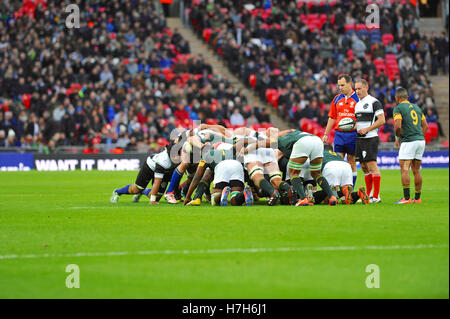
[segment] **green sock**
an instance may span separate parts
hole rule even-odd
[[[193,199],[201,198],[203,195],[207,186],[206,182],[202,181],[201,180],[198,186]]]
[[[284,192],[285,192],[289,191],[290,187],[288,183],[284,181],[279,184],[279,189]]]
[[[306,197],[303,186],[302,181],[300,177],[296,176],[291,179],[291,183],[298,195],[299,199],[304,200]]]
[[[259,183],[259,187],[263,192],[266,196],[270,196],[274,193],[275,189],[274,188],[270,183],[270,182],[265,179],[261,179],[261,180]]]
[[[404,195],[404,199],[409,200],[410,198],[410,188],[408,187],[404,187],[403,190]]]
[[[331,196],[335,196],[334,195],[328,182],[321,174],[316,180],[316,182],[326,193],[329,198],[331,198]]]
[[[415,194],[415,198],[416,200],[420,199],[421,193],[422,192],[417,192],[417,190]]]

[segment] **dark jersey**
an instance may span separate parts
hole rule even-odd
[[[290,158],[292,151],[293,146],[297,141],[306,136],[312,136],[314,135],[305,132],[299,131],[295,131],[287,134],[283,136],[278,138],[278,149],[288,158]]]
[[[323,170],[326,164],[332,161],[345,161],[340,155],[330,150],[324,150],[323,154],[322,165],[322,170]]]
[[[421,127],[421,122],[425,117],[421,109],[415,104],[408,102],[404,102],[399,104],[394,108],[393,113],[394,120],[402,120],[401,142],[408,142],[425,139]]]

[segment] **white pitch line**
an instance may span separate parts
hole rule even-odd
[[[41,258],[64,257],[102,257],[113,256],[136,255],[180,255],[203,254],[217,254],[240,253],[259,253],[282,252],[322,251],[343,251],[366,250],[391,250],[416,249],[450,248],[448,244],[420,244],[418,245],[405,245],[383,246],[339,246],[305,247],[288,247],[258,248],[241,248],[219,249],[180,250],[164,250],[142,251],[103,252],[84,252],[64,254],[27,254],[19,255],[15,254],[7,255],[0,255],[0,260],[13,259],[34,259]]]

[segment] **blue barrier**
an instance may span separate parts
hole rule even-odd
[[[426,151],[423,156],[422,161],[422,168],[449,168],[449,151]],[[398,157],[398,152],[394,152],[380,151],[377,157],[377,164],[380,169],[400,169]]]
[[[28,171],[34,168],[34,155],[31,153],[0,153],[0,171]]]
[[[148,154],[139,153],[129,154],[94,154],[90,155],[86,154],[53,154],[45,155],[29,153],[0,153],[0,171],[28,171],[35,168],[40,171],[60,171],[75,170],[79,169],[84,170],[137,170],[147,158]],[[449,150],[445,151],[428,151],[424,153],[422,163],[422,168],[449,168]],[[398,152],[386,151],[380,151],[377,158],[377,162],[380,169],[399,169]]]

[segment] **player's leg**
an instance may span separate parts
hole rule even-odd
[[[337,199],[331,188],[331,187],[326,178],[322,175],[321,171],[322,161],[322,157],[318,157],[313,160],[310,161],[310,166],[311,176],[315,179],[316,183],[320,186],[322,190],[324,190],[326,194],[329,199],[329,204],[333,206],[337,204]]]
[[[401,173],[401,178],[403,190],[403,198],[399,201],[395,203],[399,204],[402,204],[411,203],[410,196],[410,177],[409,170],[411,166],[411,160],[399,160]]]
[[[370,202],[376,203],[381,202],[380,195],[379,197],[380,192],[380,188],[381,176],[376,161],[370,161],[366,163],[370,174],[371,174],[372,178],[373,186],[373,194],[372,201]],[[370,194],[369,190],[367,192]]]
[[[418,160],[414,159],[411,166],[414,177],[415,189],[415,197],[413,201],[413,203],[422,203],[422,201],[420,197],[421,196],[422,182],[422,177],[420,171],[421,164],[421,160]]]
[[[291,205],[294,197],[294,192],[293,187],[286,182],[282,180],[282,173],[279,169],[277,162],[271,162],[264,164],[264,168],[268,173],[271,184],[280,191],[281,201],[287,204]]]
[[[301,171],[303,166],[308,158],[307,156],[297,157],[292,157],[292,154],[289,160],[288,167],[289,176],[291,184],[295,191],[298,197],[298,202],[297,200],[296,206],[305,206],[310,204],[306,197],[305,191],[303,186],[303,182],[300,176]]]
[[[253,197],[247,198],[248,193],[244,193],[244,169],[242,165],[239,161],[235,160],[230,160],[227,164],[227,168],[230,173],[229,178],[229,185],[231,189],[230,198],[230,203],[234,206],[240,206],[245,203],[249,206],[253,204]],[[250,194],[251,197],[251,191]]]
[[[347,153],[347,160],[350,165],[351,165],[353,178],[353,187],[356,183],[357,175],[356,163],[355,156],[356,155]]]
[[[142,165],[134,184],[130,184],[120,188],[114,190],[110,200],[113,203],[117,203],[121,195],[127,195],[131,194],[132,195],[140,193],[145,189],[154,176],[154,172],[148,165],[146,161]]]
[[[322,164],[323,152],[324,148],[322,140],[316,136],[312,137],[308,138],[307,142],[309,142],[311,146],[309,155],[310,161],[310,171],[311,175],[319,186],[325,191],[329,199],[329,205],[337,205],[337,199],[330,186],[327,180],[322,174]]]
[[[193,198],[187,205],[188,206],[198,206],[201,204],[201,200],[202,196],[206,193],[206,190],[208,190],[213,177],[213,172],[211,169],[207,168],[204,173],[200,182],[197,188]]]
[[[178,166],[174,171],[171,178],[168,189],[167,190],[165,195],[164,196],[168,203],[174,204],[178,203],[178,200],[176,200],[174,192],[183,176],[189,165],[189,163],[185,162],[181,162]]]
[[[256,161],[254,162],[249,162],[245,165],[247,165],[247,170],[249,174],[249,178],[253,181],[256,187],[260,189],[263,195],[269,197],[268,203],[270,206],[275,205],[280,195],[278,191],[273,187],[269,181],[264,178],[264,174],[263,165],[261,162]]]

